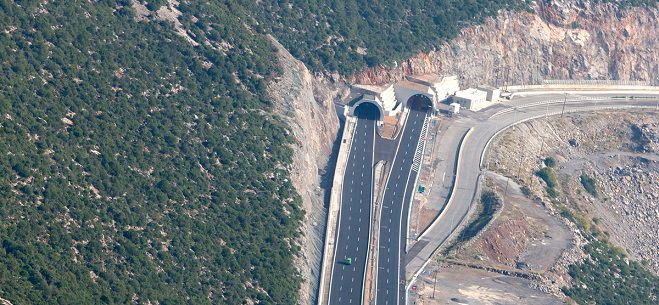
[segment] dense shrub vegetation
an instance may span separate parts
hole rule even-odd
[[[480,200],[481,204],[481,208],[479,212],[477,217],[469,224],[461,234],[461,240],[468,240],[472,238],[478,234],[492,219],[496,211],[501,205],[501,199],[492,191],[486,191],[481,194]]]
[[[657,5],[657,0],[598,0],[595,2],[608,2],[613,3],[621,7],[656,7]]]
[[[591,177],[584,173],[583,172],[580,176],[580,181],[585,190],[591,195],[597,198],[598,194],[595,180]]]
[[[558,183],[556,175],[554,171],[551,167],[543,167],[543,168],[537,171],[536,172],[536,176],[537,176],[543,180],[546,184],[546,190],[548,194],[551,198],[555,198],[557,196],[557,192],[556,187]]]
[[[456,36],[461,28],[479,22],[503,9],[528,9],[527,1],[503,0],[484,0],[462,1],[450,0],[434,1],[412,0],[403,1],[395,0],[361,0],[357,1],[341,0],[307,1],[302,0],[282,1],[262,1],[240,0],[254,13],[259,24],[256,28],[274,35],[298,58],[315,70],[325,69],[347,74],[360,69],[364,66],[389,65],[407,58],[421,50],[428,51],[440,45],[440,43]]]
[[[130,303],[191,304],[245,304],[249,299],[262,304],[295,304],[300,280],[292,261],[302,213],[296,193],[288,179],[287,164],[291,162],[290,139],[283,124],[262,114],[270,105],[261,95],[266,81],[275,73],[273,50],[266,40],[250,34],[226,4],[197,2],[181,8],[198,16],[197,27],[215,24],[210,34],[220,36],[233,46],[224,54],[202,44],[196,48],[175,34],[171,23],[162,21],[136,22],[128,1],[0,1],[0,220],[0,296],[16,304],[126,304]]]
[[[590,257],[583,262],[569,267],[569,273],[573,280],[573,287],[563,287],[563,292],[580,304],[610,304],[631,305],[656,304],[659,297],[659,277],[654,275],[637,262],[628,260],[623,251],[611,245],[606,240],[594,240],[584,246],[584,250]]]

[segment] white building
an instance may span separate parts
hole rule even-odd
[[[501,94],[501,90],[498,88],[493,87],[488,85],[482,85],[477,87],[477,89],[484,91],[487,93],[486,100],[492,102],[496,102],[498,101]]]
[[[428,86],[433,90],[437,99],[437,102],[443,102],[458,91],[460,90],[458,76],[453,76],[441,77],[435,74],[423,74],[425,75],[411,76],[406,76],[409,81]]]
[[[452,115],[453,114],[457,114],[459,113],[460,105],[460,104],[454,102],[449,105],[451,110]]]
[[[457,91],[453,97],[453,101],[460,104],[463,108],[471,110],[478,110],[484,107],[487,103],[487,92],[485,91],[474,88],[468,88],[468,89]]]

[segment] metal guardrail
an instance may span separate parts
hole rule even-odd
[[[605,98],[599,97],[594,97],[580,96],[580,97],[568,99],[557,99],[531,103],[509,108],[503,109],[493,114],[489,118],[491,119],[500,115],[527,108],[543,105],[548,105],[564,103],[568,105],[578,103],[585,101],[602,102],[610,101],[612,99],[616,99],[616,97],[609,97]],[[645,96],[633,97],[636,98],[654,98],[656,97]]]
[[[618,80],[561,80],[556,79],[552,80],[543,80],[542,83],[549,85],[612,85],[635,86],[649,86],[653,85],[651,82],[647,81]]]
[[[522,109],[543,105],[547,105],[563,103],[569,104],[572,103],[576,103],[586,101],[605,101],[609,99],[607,98],[583,97],[576,98],[572,98],[567,100],[563,99],[548,100],[526,104],[521,105],[516,107],[507,108],[499,111],[491,115],[490,119],[498,116],[504,114],[512,112],[517,110]]]

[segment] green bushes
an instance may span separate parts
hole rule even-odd
[[[492,219],[496,211],[501,205],[501,201],[499,197],[494,192],[490,191],[486,191],[482,193],[480,200],[482,207],[476,219],[475,219],[466,227],[461,236],[461,240],[465,241],[470,239],[477,235]]]
[[[547,167],[551,167],[552,169],[556,164],[556,160],[552,157],[548,157],[544,159],[543,162]]]
[[[584,251],[591,257],[579,264],[571,265],[568,272],[573,281],[572,287],[563,287],[562,289],[565,294],[580,304],[627,304],[631,305],[656,304],[659,287],[659,277],[654,275],[637,262],[627,260],[625,256],[624,251],[611,245],[606,240],[594,240],[584,246]]]
[[[599,196],[598,195],[595,180],[584,173],[582,173],[580,177],[580,181],[585,190],[590,194],[595,197]]]
[[[558,196],[556,188],[558,183],[556,175],[553,169],[549,167],[545,167],[535,172],[537,173],[535,174],[544,181],[546,185],[546,189],[548,194],[551,198],[554,198]]]
[[[0,273],[0,296],[16,304],[128,304],[132,303],[187,304],[296,304],[301,279],[292,261],[300,246],[295,244],[303,212],[287,171],[292,155],[292,139],[283,123],[269,115],[270,103],[261,89],[277,72],[275,55],[268,41],[245,28],[238,9],[220,1],[181,1],[180,9],[197,20],[182,18],[187,25],[195,27],[201,42],[211,23],[215,34],[233,45],[223,53],[203,44],[195,47],[177,35],[166,21],[136,22],[129,1],[0,1],[0,28],[9,30],[0,32]],[[147,1],[156,7],[167,1]]]

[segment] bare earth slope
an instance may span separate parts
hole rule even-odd
[[[428,53],[421,53],[400,63],[397,68],[380,68],[368,69],[349,78],[353,82],[381,84],[401,79],[406,74],[438,73],[459,75],[463,83],[471,86],[486,83],[501,85],[506,84],[523,84],[536,83],[544,79],[610,79],[655,81],[659,63],[659,53],[656,34],[659,30],[656,8],[643,8],[621,9],[612,4],[597,4],[592,1],[561,0],[557,1],[536,1],[535,13],[521,12],[502,12],[498,17],[489,19],[485,24],[464,29],[459,37]]]
[[[310,75],[305,66],[292,58],[278,43],[273,43],[280,49],[279,56],[284,72],[280,79],[271,84],[272,97],[279,110],[288,120],[299,142],[295,150],[294,181],[298,192],[302,195],[307,213],[303,230],[308,233],[302,241],[304,252],[300,269],[307,281],[303,286],[302,303],[312,302],[315,294],[322,244],[322,230],[325,220],[324,206],[326,193],[322,181],[330,181],[333,165],[326,166],[339,128],[331,102],[339,102],[351,83],[385,83],[400,79],[407,74],[418,74],[431,72],[460,75],[462,86],[486,83],[501,85],[537,82],[543,79],[600,79],[651,80],[659,71],[659,54],[656,33],[659,29],[656,8],[621,9],[609,4],[594,4],[588,1],[565,0],[561,1],[537,1],[534,13],[501,12],[500,16],[488,19],[484,25],[465,28],[457,38],[428,53],[421,53],[400,63],[397,68],[382,68],[368,69],[347,78],[334,74],[322,74]]]
[[[328,185],[322,181],[331,181],[324,172],[333,172],[333,164],[328,164],[339,127],[338,120],[332,100],[343,91],[339,89],[333,89],[331,85],[321,79],[314,79],[304,65],[293,57],[276,41],[272,39],[273,44],[277,47],[279,60],[283,73],[269,88],[277,113],[286,119],[296,140],[291,176],[294,185],[302,197],[306,213],[302,229],[304,235],[301,240],[302,254],[298,266],[304,279],[300,300],[302,304],[311,304],[317,288],[321,260],[326,218],[325,199]]]

